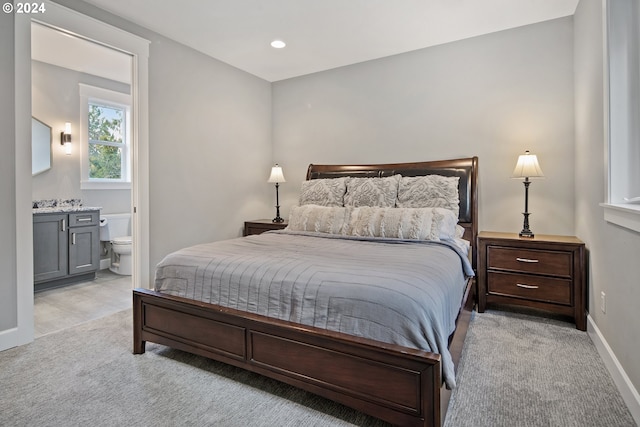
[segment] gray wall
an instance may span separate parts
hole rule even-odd
[[[534,180],[530,190],[531,229],[536,233],[574,234],[573,26],[571,17],[567,17],[306,76],[273,83],[273,134],[274,160],[282,165],[288,182],[281,186],[283,213],[287,216],[290,207],[297,203],[298,190],[309,163],[352,163],[421,161],[479,155],[480,229],[520,232],[525,190],[522,181],[510,179],[518,156],[528,149],[537,155],[547,179]]]
[[[155,265],[166,253],[191,244],[241,236],[243,221],[263,217],[270,210],[272,188],[266,183],[271,165],[271,88],[269,83],[166,39],[153,38],[150,51],[150,100],[150,208],[151,264]]]
[[[16,305],[17,291],[16,284],[17,280],[16,265],[16,235],[15,231],[16,217],[15,178],[15,125],[14,84],[14,26],[13,15],[2,13],[0,17],[0,78],[0,128],[3,129],[1,140],[0,171],[0,200],[4,201],[0,205],[0,239],[3,243],[0,247],[0,293],[0,333],[17,326],[17,309]]]
[[[168,253],[188,245],[240,236],[244,220],[266,217],[270,211],[272,188],[266,183],[272,162],[271,133],[271,87],[270,83],[85,3],[74,0],[57,0],[60,4],[150,40],[149,67],[149,140],[150,273],[153,278],[155,265]]]
[[[51,169],[33,177],[32,184],[32,199],[81,198],[86,206],[102,207],[101,213],[114,213],[131,212],[131,190],[81,190],[80,186],[81,168],[79,124],[80,107],[79,83],[86,84],[128,94],[130,90],[128,84],[117,82],[37,61],[32,61],[32,115],[52,127],[53,139],[52,149],[53,157]],[[60,143],[59,135],[66,120],[72,123],[72,155],[66,155]]]
[[[576,188],[576,233],[585,241],[589,251],[589,312],[601,332],[636,389],[640,389],[640,365],[637,361],[640,350],[640,312],[637,307],[640,297],[638,252],[640,254],[640,234],[605,222],[603,218],[603,210],[598,204],[605,201],[605,175],[606,171],[605,144],[603,76],[603,35],[601,2],[594,0],[581,0],[574,16],[575,46],[575,80]],[[603,290],[607,295],[607,309],[605,315],[599,308],[600,294]]]

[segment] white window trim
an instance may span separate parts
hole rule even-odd
[[[622,204],[601,203],[600,206],[604,207],[604,217],[605,221],[618,225],[637,232],[640,232],[640,205],[635,205],[630,203]]]
[[[613,183],[612,175],[613,169],[611,152],[612,148],[610,106],[611,87],[610,86],[610,69],[611,63],[609,43],[610,14],[609,9],[609,2],[605,1],[603,4],[603,27],[605,30],[603,33],[604,71],[603,69],[604,91],[604,107],[605,115],[604,119],[605,137],[606,144],[605,149],[606,172],[605,179],[606,202],[600,204],[604,209],[604,221],[609,222],[636,232],[640,232],[640,204],[614,199],[612,188]]]
[[[132,103],[130,95],[80,83],[79,85],[80,99],[80,126],[81,180],[80,184],[82,190],[104,190],[131,189],[131,167],[130,126],[127,126],[126,132],[128,133],[127,140],[127,158],[128,166],[125,171],[126,177],[120,181],[115,180],[103,181],[89,179],[88,154],[88,139],[89,141],[87,121],[89,100],[95,99],[100,103],[111,104],[117,107],[125,106],[129,109]],[[127,113],[128,120],[130,120],[129,113]]]

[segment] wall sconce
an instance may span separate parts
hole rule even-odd
[[[65,125],[65,130],[61,132],[61,145],[64,146],[66,155],[71,155],[71,126],[70,122],[66,122]]]
[[[519,235],[520,237],[533,238],[534,236],[533,232],[529,229],[529,220],[528,218],[530,214],[528,211],[528,190],[531,182],[528,178],[545,178],[537,159],[536,155],[532,154],[527,150],[524,155],[520,155],[513,173],[512,178],[524,178],[525,194],[525,212],[523,212],[524,218],[523,228]]]
[[[270,183],[275,183],[276,191],[276,217],[271,221],[275,223],[280,223],[284,222],[284,219],[280,217],[280,213],[279,208],[280,208],[279,201],[279,196],[278,191],[279,187],[279,183],[283,183],[286,182],[283,173],[282,168],[277,164],[272,168],[270,176],[267,182]]]

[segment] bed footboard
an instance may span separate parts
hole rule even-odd
[[[134,353],[139,354],[145,352],[145,342],[150,341],[186,351],[246,369],[284,382],[351,407],[396,425],[407,426],[440,426],[442,421],[441,412],[440,389],[442,384],[440,355],[432,353],[291,323],[137,288],[133,293],[134,303]]]

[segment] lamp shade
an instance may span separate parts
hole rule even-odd
[[[286,181],[283,174],[282,168],[277,164],[273,167],[272,167],[270,176],[267,182],[270,183],[282,183],[286,182]]]
[[[520,155],[518,159],[517,164],[512,175],[512,178],[544,178],[544,175],[541,169],[537,159],[536,155],[532,154],[527,150],[524,155]]]

